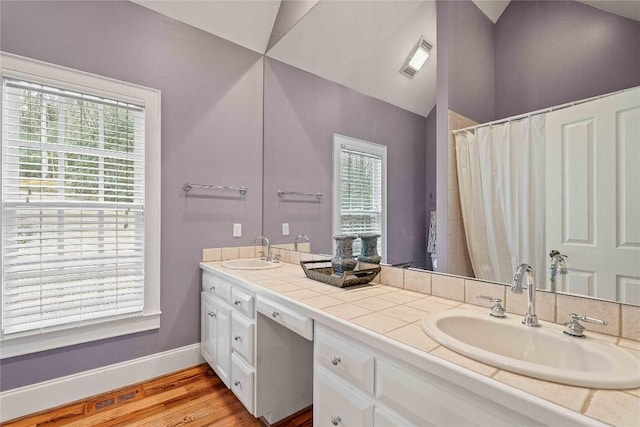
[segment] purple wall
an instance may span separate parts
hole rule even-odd
[[[262,132],[262,56],[216,37],[172,20],[129,2],[19,2],[1,1],[0,48],[5,51],[162,90],[162,260],[161,279],[162,313],[160,330],[132,335],[2,360],[1,390],[6,390],[199,342],[200,272],[198,265],[203,247],[246,244],[261,232]],[[186,198],[181,186],[185,180],[222,185],[246,185],[249,190],[244,200],[222,197],[210,192],[202,192]],[[244,238],[231,238],[233,222],[242,222]]]
[[[476,5],[469,1],[450,2],[449,26],[450,32],[448,63],[449,82],[448,86],[449,96],[449,109],[480,123],[487,122],[494,119],[494,60],[495,32],[493,23]]]
[[[264,125],[264,234],[276,243],[291,243],[297,234],[304,233],[310,237],[313,252],[333,253],[332,228],[332,138],[335,133],[386,145],[388,149],[388,263],[411,261],[420,266],[424,266],[425,234],[425,140],[426,123],[425,118],[274,60],[267,58],[265,62]],[[283,201],[276,196],[277,189],[311,192],[321,192],[325,194],[320,203],[308,198],[297,201]],[[281,225],[284,221],[290,223],[290,236],[282,237]]]
[[[496,24],[495,91],[496,118],[506,117],[640,85],[640,22],[617,16],[577,2],[567,1],[512,1],[506,9]]]

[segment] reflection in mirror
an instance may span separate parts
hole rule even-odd
[[[386,145],[389,157],[388,246],[388,263],[414,262],[413,266],[431,268],[426,233],[435,200],[428,196],[435,193],[435,60],[446,62],[438,81],[449,99],[440,107],[445,116],[451,109],[480,123],[639,85],[640,59],[627,53],[634,49],[640,24],[636,21],[607,13],[576,2],[511,2],[497,23],[492,23],[470,2],[447,2],[448,13],[440,17],[438,36],[446,37],[435,41],[435,2],[320,2],[266,54],[264,82],[264,202],[263,231],[277,242],[290,243],[297,234],[304,233],[311,237],[313,253],[332,253],[331,226],[331,135],[337,133]],[[456,257],[466,251],[467,236],[462,231],[455,161],[448,172],[438,173],[438,180],[450,183],[443,210],[438,211],[438,221],[448,224],[435,249],[448,252],[440,271],[474,277],[472,268],[456,270]],[[433,6],[420,20],[433,23],[433,28],[420,27],[418,34],[403,35],[403,43],[395,43],[396,59],[383,53],[389,41],[374,39],[379,34],[388,40],[410,27],[386,26],[380,20],[380,9],[392,3],[401,3],[418,11]],[[420,35],[430,36],[434,49],[425,68],[410,81],[397,71]],[[320,192],[327,196],[320,202],[279,200],[276,193],[280,189]],[[401,77],[403,86],[394,92],[406,90],[412,94],[411,102],[371,91],[371,86],[383,87]],[[544,258],[536,272],[539,288],[549,281],[548,275],[551,259],[545,244]],[[566,285],[567,275],[553,276],[560,291],[577,292]],[[368,21],[374,23],[373,29],[349,33],[349,27]],[[592,50],[606,56],[606,62],[581,48],[588,38]],[[429,83],[415,89],[415,79],[430,79]],[[282,223],[288,223],[291,231],[287,237],[282,235]],[[637,282],[627,281],[628,293],[638,288]],[[449,147],[450,162],[455,156],[452,138]],[[578,271],[570,255],[566,267]],[[454,126],[450,120],[450,129],[468,126],[472,122]],[[444,45],[449,49],[438,54],[434,51]],[[360,8],[357,15],[348,15],[356,7]],[[605,299],[620,299],[611,293]],[[596,36],[592,28],[601,28]],[[385,14],[400,16],[401,12]]]
[[[425,222],[426,194],[435,190],[431,187],[426,188],[426,117],[435,102],[435,96],[424,98],[431,83],[435,86],[435,61],[431,57],[425,66],[412,80],[400,74],[399,69],[421,35],[431,35],[435,45],[435,2],[320,2],[277,44],[272,48],[265,59],[264,92],[264,204],[263,232],[275,241],[290,242],[292,236],[305,232],[311,239],[313,252],[333,253],[332,206],[332,139],[336,133],[386,146],[388,153],[388,196],[387,263],[411,262],[414,266],[426,267],[426,227]],[[277,197],[278,190],[326,194],[321,199],[283,198]],[[385,88],[396,96],[395,105],[367,92],[376,85]],[[282,223],[289,223],[290,236],[282,236]],[[357,90],[350,88],[355,80],[364,85]],[[379,77],[380,70],[390,77]],[[419,110],[418,114],[408,109]]]

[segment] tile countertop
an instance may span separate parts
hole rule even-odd
[[[536,379],[502,370],[473,360],[452,351],[433,340],[422,331],[420,324],[422,319],[429,314],[453,308],[476,310],[488,313],[487,308],[380,284],[375,284],[353,288],[337,288],[307,278],[299,265],[283,263],[282,267],[270,270],[231,270],[222,267],[220,261],[201,263],[201,266],[212,267],[250,282],[324,313],[352,323],[414,348],[428,353],[574,411],[615,426],[640,426],[640,388],[628,390],[602,390],[571,386]],[[588,332],[589,336],[621,346],[640,358],[640,342],[592,332]]]

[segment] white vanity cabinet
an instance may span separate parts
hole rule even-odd
[[[313,364],[313,320],[285,301],[280,301],[256,295],[250,283],[234,282],[223,275],[204,270],[203,275],[202,307],[201,316],[201,354],[222,380],[233,392],[252,415],[262,417],[270,423],[274,423],[312,404]]]
[[[218,375],[225,385],[231,389],[250,412],[254,415],[255,335],[255,296],[248,292],[237,288],[230,282],[221,277],[205,271],[202,278],[203,288],[201,299],[201,354]]]
[[[314,352],[314,426],[453,426],[522,425],[543,425],[533,419],[506,407],[431,373],[388,355],[379,349],[370,347],[316,322]]]

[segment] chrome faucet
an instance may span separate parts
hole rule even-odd
[[[532,327],[540,327],[535,312],[535,300],[536,288],[534,283],[533,270],[531,266],[527,264],[520,264],[516,269],[511,287],[511,291],[517,294],[523,294],[523,289],[527,289],[528,302],[527,307],[527,312],[522,322],[524,325]],[[526,276],[527,287],[523,287],[523,282]]]
[[[266,237],[265,237],[261,235],[254,239],[253,243],[254,247],[258,241],[259,242],[266,243],[267,249],[266,257],[266,261],[270,261],[272,260],[271,255],[271,249],[269,241]]]
[[[557,288],[556,281],[557,283],[557,274],[568,274],[568,269],[567,271],[565,260],[567,256],[562,254],[556,250],[552,250],[549,255],[551,258],[550,269],[549,267],[550,275],[550,292],[556,292]]]
[[[310,240],[306,234],[300,234],[295,238],[294,243],[294,250],[297,251],[298,251],[298,243],[301,239],[305,239],[307,241],[305,242],[310,242]]]

